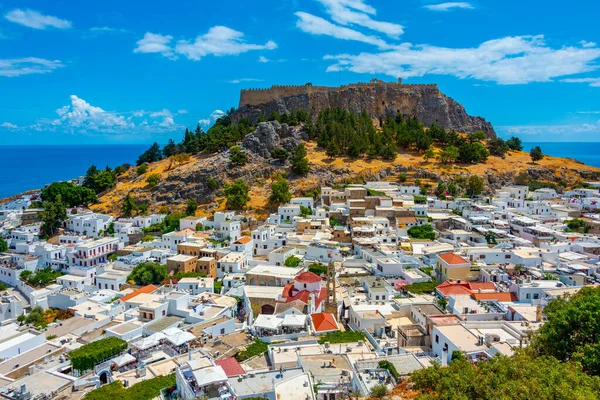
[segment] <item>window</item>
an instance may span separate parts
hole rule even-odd
[[[166,314],[166,310],[163,310],[162,312],[162,316],[165,316]]]
[[[526,294],[526,299],[530,299],[531,298],[531,294],[529,293]]]
[[[220,333],[221,335],[225,334],[225,329],[223,328],[220,329]]]
[[[439,337],[437,334],[435,337],[435,342],[438,343],[439,343]]]

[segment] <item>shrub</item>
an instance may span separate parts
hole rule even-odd
[[[150,174],[147,178],[146,181],[149,185],[152,190],[154,190],[159,182],[160,182],[161,177],[160,174],[156,173],[152,173],[154,174]]]
[[[145,174],[148,170],[148,164],[141,164],[143,165],[138,166],[136,170],[137,174],[140,175],[141,175]]]
[[[382,383],[381,384],[375,385],[371,390],[369,394],[370,397],[380,399],[384,397],[388,394],[388,390],[386,385]]]
[[[428,224],[424,224],[426,225],[414,226],[408,229],[408,234],[411,238],[420,239],[426,239],[435,240],[435,233],[432,226]]]
[[[360,341],[365,339],[365,334],[361,331],[357,331],[350,330],[346,331],[341,331],[329,332],[321,336],[318,343],[322,344],[326,342],[333,343],[344,343],[355,342]]]
[[[116,381],[89,392],[84,396],[83,400],[150,400],[159,397],[161,390],[175,385],[176,381],[175,374],[165,376],[160,376],[139,382],[128,388],[123,388],[121,381]]]
[[[284,263],[286,267],[296,267],[301,263],[301,259],[300,258],[293,256],[291,256],[287,258]]]
[[[314,273],[318,275],[325,274],[327,271],[328,267],[324,265],[316,263],[312,263],[308,268],[309,271]]]
[[[268,349],[268,344],[264,342],[257,338],[256,338],[254,342],[248,346],[245,350],[239,351],[234,355],[235,359],[239,362],[244,361],[258,355],[266,353]]]
[[[379,362],[379,367],[387,370],[390,374],[392,376],[397,380],[400,378],[400,374],[397,371],[393,363],[390,362],[386,360],[383,360]]]
[[[122,351],[126,349],[128,345],[126,341],[116,337],[110,337],[98,340],[83,346],[69,353],[71,360],[74,369],[81,372],[91,370],[95,365],[95,364],[118,354]]]
[[[213,178],[209,177],[206,181],[207,186],[212,190],[214,190],[218,189],[219,185],[219,183]]]

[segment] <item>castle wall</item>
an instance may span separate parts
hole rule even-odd
[[[363,83],[357,83],[335,87],[322,86],[300,85],[274,85],[269,88],[257,88],[241,90],[239,108],[247,105],[254,106],[286,97],[301,95],[309,95],[315,93],[329,93],[340,92],[352,88],[370,88],[379,85],[392,86],[403,89],[429,89],[438,90],[438,84],[403,84],[400,79],[399,82],[385,82],[377,80],[372,80],[371,82]]]

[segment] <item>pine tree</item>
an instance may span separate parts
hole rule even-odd
[[[301,143],[294,149],[291,161],[291,168],[293,172],[299,175],[304,176],[308,173],[310,169],[306,151],[304,144]]]

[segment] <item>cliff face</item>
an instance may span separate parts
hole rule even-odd
[[[463,106],[440,91],[436,85],[405,85],[400,82],[388,83],[374,80],[369,83],[355,84],[339,87],[289,86],[275,86],[269,89],[243,90],[240,97],[240,106],[233,115],[234,121],[245,116],[255,121],[260,115],[267,116],[273,111],[282,113],[300,109],[317,114],[320,110],[330,107],[338,107],[358,113],[365,109],[374,120],[391,114],[394,118],[398,113],[407,116],[414,115],[427,126],[435,123],[447,129],[453,129],[459,132],[471,132],[482,130],[489,138],[497,136],[491,124],[481,117],[474,117],[467,114]]]

